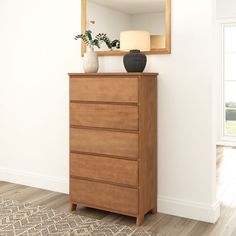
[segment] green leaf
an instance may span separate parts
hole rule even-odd
[[[111,46],[114,47],[118,49],[120,48],[120,41],[116,39],[117,40],[113,40],[111,43]]]
[[[93,45],[98,47],[99,49],[100,47],[98,39],[94,39],[93,41]]]

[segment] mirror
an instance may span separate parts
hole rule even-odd
[[[150,32],[151,36],[151,50],[143,53],[148,54],[166,54],[171,53],[171,0],[82,0],[82,21],[82,34],[87,30],[91,30],[94,37],[99,33],[105,33],[111,41],[120,39],[120,32],[128,30],[141,30]],[[99,49],[95,48],[99,56],[125,55],[128,52],[122,51],[115,47],[113,47],[110,51],[104,42]],[[82,56],[86,50],[86,45],[82,41]]]

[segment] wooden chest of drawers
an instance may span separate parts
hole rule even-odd
[[[150,211],[156,214],[157,208],[157,171],[156,173],[157,146],[157,74],[153,73],[99,73],[93,74],[73,73],[68,75],[70,76],[70,198],[72,205],[72,210],[75,210],[77,203],[95,208],[137,217],[136,224],[141,225],[145,214]]]

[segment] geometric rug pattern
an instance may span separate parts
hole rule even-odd
[[[70,236],[127,236],[131,235],[136,236],[148,236],[157,235],[162,236],[159,234],[154,234],[141,229],[137,227],[133,227],[122,225],[105,223],[104,221],[94,219],[69,213],[61,212],[48,208],[40,206],[36,206],[30,203],[22,203],[14,200],[4,199],[0,198],[0,236]]]

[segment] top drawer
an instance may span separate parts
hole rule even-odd
[[[85,77],[75,78],[70,78],[70,100],[85,101],[111,102],[131,102],[138,103],[138,77],[124,78],[112,77],[114,78],[108,77]]]

